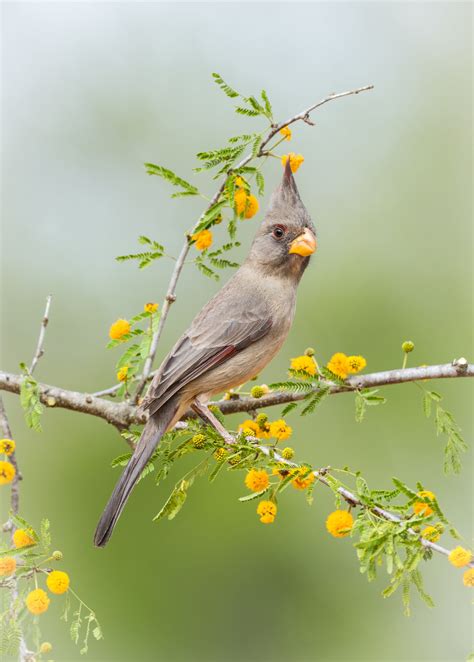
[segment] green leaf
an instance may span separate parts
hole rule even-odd
[[[301,413],[302,416],[307,415],[314,412],[315,408],[325,399],[330,392],[330,387],[321,387],[316,393],[309,401],[309,402],[303,409]]]
[[[260,111],[244,107],[239,107],[239,106],[235,108],[235,112],[242,115],[251,117],[255,117],[261,115]]]
[[[285,406],[281,413],[282,417],[284,417],[290,413],[292,411],[298,407],[298,403],[296,402],[291,402]]]
[[[197,188],[178,176],[172,171],[162,166],[150,163],[144,163],[148,174],[158,176],[170,182],[174,186],[179,186],[185,190],[190,195],[196,195],[200,193]]]
[[[314,384],[307,382],[298,382],[287,381],[283,382],[276,382],[269,385],[270,390],[286,391],[294,393],[310,393],[314,391]]]
[[[242,502],[246,502],[251,501],[257,499],[263,495],[267,492],[269,488],[268,487],[258,492],[255,492],[242,497],[239,497],[239,501]]]
[[[269,99],[265,90],[261,90],[261,96],[263,100],[265,108],[265,113],[268,118],[268,119],[272,120],[273,118],[273,113],[271,104]]]
[[[205,229],[208,229],[213,223],[220,213],[221,209],[227,204],[227,200],[222,200],[217,202],[213,205],[205,212],[197,225],[193,231],[193,235]]]
[[[233,98],[238,97],[239,93],[229,86],[224,80],[218,73],[212,73],[212,76],[217,85],[219,86],[228,97]]]
[[[25,421],[28,427],[38,432],[42,432],[42,428],[40,420],[44,408],[40,400],[40,388],[38,383],[28,372],[24,377],[20,386],[20,403],[24,411]]]
[[[206,458],[185,475],[176,485],[168,499],[162,508],[153,519],[154,522],[165,517],[169,520],[174,519],[181,509],[186,501],[188,489],[192,486],[196,477],[197,477],[206,471],[208,466],[208,458]]]
[[[259,171],[257,171],[256,174],[256,181],[258,189],[258,192],[259,196],[264,196],[265,182],[263,174]]]
[[[362,394],[358,390],[355,393],[355,418],[356,422],[361,423],[365,417],[366,407],[366,401]]]

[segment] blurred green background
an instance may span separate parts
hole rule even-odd
[[[199,200],[170,201],[167,183],[145,175],[143,161],[163,163],[211,194],[216,187],[206,175],[192,175],[195,152],[221,146],[228,136],[259,128],[262,122],[233,115],[232,104],[209,79],[216,70],[243,94],[267,90],[278,118],[285,119],[331,92],[373,83],[376,90],[326,105],[313,116],[317,126],[295,125],[291,149],[306,156],[296,180],[318,230],[320,248],[302,282],[295,325],[282,352],[261,377],[265,382],[282,378],[290,358],[312,344],[323,361],[336,351],[364,354],[370,371],[397,367],[402,362],[400,343],[409,338],[417,343],[412,364],[447,362],[461,355],[472,357],[471,305],[471,31],[472,7],[467,3],[4,3],[1,8],[3,53],[2,340],[1,369],[18,372],[18,362],[32,357],[47,293],[54,296],[45,356],[36,375],[43,381],[78,390],[96,390],[113,384],[117,352],[105,351],[108,327],[118,317],[135,315],[146,301],[162,300],[172,264],[164,260],[141,273],[133,264],[116,264],[114,256],[135,251],[138,234],[153,236],[175,253],[203,206]],[[470,597],[460,575],[442,556],[425,565],[426,586],[438,605],[432,611],[415,598],[412,618],[403,617],[399,595],[384,601],[380,594],[387,578],[370,585],[360,573],[350,540],[334,540],[324,530],[324,519],[333,506],[330,490],[317,489],[311,509],[300,492],[285,493],[275,525],[264,527],[257,520],[254,504],[240,505],[243,474],[222,475],[214,485],[198,480],[177,520],[151,523],[180,472],[157,489],[149,478],[134,493],[108,548],[96,551],[91,543],[94,527],[118,474],[110,469],[110,460],[126,448],[114,429],[96,419],[64,411],[46,411],[41,436],[25,428],[17,396],[6,396],[23,476],[20,511],[35,524],[47,514],[73,584],[101,621],[106,640],[92,643],[89,660],[243,661],[370,660],[463,660],[470,650]],[[436,437],[433,422],[425,420],[417,387],[405,385],[384,390],[389,403],[371,411],[363,425],[354,423],[352,395],[329,398],[313,418],[290,417],[297,454],[318,466],[349,466],[362,471],[373,488],[388,488],[392,474],[412,484],[418,479],[435,492],[443,508],[471,544],[472,487],[468,459],[459,478],[442,474],[442,439]],[[187,267],[158,353],[160,359],[218,285]],[[472,384],[458,380],[436,384],[470,441]],[[59,616],[59,598],[41,621],[44,637],[55,645],[54,660],[80,659]],[[240,227],[244,256],[263,213]],[[267,164],[267,196],[282,174],[277,161]]]

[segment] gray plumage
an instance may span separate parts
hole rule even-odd
[[[206,401],[212,396],[246,382],[264,368],[278,351],[288,335],[294,316],[297,286],[316,245],[314,226],[300,198],[290,167],[287,163],[281,184],[274,193],[264,220],[257,233],[247,258],[239,270],[199,313],[165,359],[152,382],[141,408],[150,415],[133,455],[114,490],[97,527],[94,539],[96,546],[104,546],[110,537],[116,522],[135,484],[163,434],[174,426],[195,399]]]

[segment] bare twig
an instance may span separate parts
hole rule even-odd
[[[52,295],[48,295],[44,314],[41,324],[40,332],[37,346],[36,351],[34,356],[29,370],[31,375],[34,371],[39,360],[44,354],[44,343],[46,330],[49,320],[49,313],[52,299]]]
[[[138,401],[151,375],[151,371],[158,345],[171,305],[176,299],[176,287],[191,245],[188,238],[193,232],[205,214],[219,199],[225,188],[228,173],[192,230],[188,233],[173,270],[166,295],[162,305],[160,321],[156,331],[153,335],[148,355],[145,361],[143,371],[139,379],[134,399],[135,403]],[[330,101],[367,91],[373,89],[373,84],[337,94],[332,94],[278,125],[272,125],[271,129],[261,144],[257,154],[247,154],[232,170],[238,170],[248,164],[252,159],[264,156],[268,153],[264,149],[281,128],[298,121],[303,121],[308,124],[313,124],[309,119],[310,113]],[[112,395],[120,388],[120,383],[112,387],[94,393],[97,397]]]
[[[63,408],[100,417],[120,429],[128,428],[132,424],[145,423],[146,417],[138,413],[136,406],[123,402],[111,402],[87,393],[67,390],[40,382],[38,385],[41,402],[47,406]],[[386,371],[349,377],[344,386],[334,384],[330,386],[330,394],[346,393],[360,389],[385,386],[422,380],[474,377],[474,364],[464,364],[465,359],[446,364]],[[277,391],[268,394],[259,399],[248,397],[229,400],[221,400],[211,403],[219,407],[224,415],[246,412],[301,400],[308,396],[308,392],[298,393]],[[19,394],[23,376],[0,371],[0,390]],[[196,413],[191,410],[182,418],[195,417]],[[314,393],[319,390],[315,386]]]

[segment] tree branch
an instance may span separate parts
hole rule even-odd
[[[9,460],[15,469],[15,474],[11,486],[11,492],[10,505],[12,513],[16,515],[19,511],[19,481],[23,479],[20,473],[15,451],[9,456]],[[13,440],[13,437],[4,405],[3,399],[0,395],[0,429],[2,437]],[[12,526],[10,521],[3,528],[6,530],[11,530]]]
[[[396,523],[400,523],[404,520],[397,515],[380,507],[376,506],[370,507],[360,501],[357,496],[342,486],[337,488],[337,491],[349,505],[368,509],[375,514],[389,521]],[[449,557],[450,551],[442,546],[423,538],[411,528],[407,530],[414,536],[418,537],[422,545],[426,548]],[[273,452],[273,457],[280,463],[294,467],[300,466],[286,459],[268,447],[256,444],[261,451],[268,456]],[[315,478],[327,487],[331,487],[329,482],[325,476],[329,472],[329,468],[320,470],[313,471]],[[474,561],[468,564],[469,567],[474,567]]]
[[[252,159],[266,156],[267,152],[264,149],[281,128],[298,121],[303,121],[308,124],[313,124],[309,119],[310,113],[330,101],[374,89],[373,84],[341,93],[329,95],[323,99],[278,125],[273,124],[268,134],[261,144],[257,154],[250,153],[246,156],[234,167],[229,171],[193,228],[187,235],[185,242],[182,247],[170,279],[167,292],[161,308],[161,316],[157,329],[153,335],[149,352],[144,364],[142,374],[138,379],[138,384],[134,398],[135,404],[139,399],[147,382],[155,373],[151,372],[158,345],[171,305],[176,299],[176,287],[191,245],[188,238],[193,232],[209,209],[218,201],[225,188],[228,175],[234,170],[238,170],[248,164]],[[93,394],[98,397],[109,395],[114,395],[121,385],[118,384]]]
[[[103,419],[120,429],[128,428],[131,424],[143,424],[147,416],[138,414],[137,407],[126,402],[115,403],[90,394],[69,390],[38,382],[40,401],[48,407],[57,407],[92,415]],[[468,377],[474,377],[474,364],[468,364],[465,359],[459,359],[449,364],[435,365],[423,367],[399,369],[349,377],[344,386],[324,382],[324,386],[330,385],[330,394],[346,393],[361,389],[426,380]],[[212,402],[226,415],[255,410],[302,400],[308,396],[308,392],[299,393],[276,391],[268,394],[259,399],[248,397]],[[0,390],[19,394],[23,376],[0,371]],[[191,418],[197,415],[191,410],[182,418]],[[315,394],[320,387],[314,387]]]
[[[40,332],[36,351],[34,356],[29,370],[31,375],[35,369],[38,362],[44,353],[44,348],[43,348],[46,330],[49,320],[49,313],[52,299],[52,295],[48,295],[46,302],[45,312],[41,323]]]

